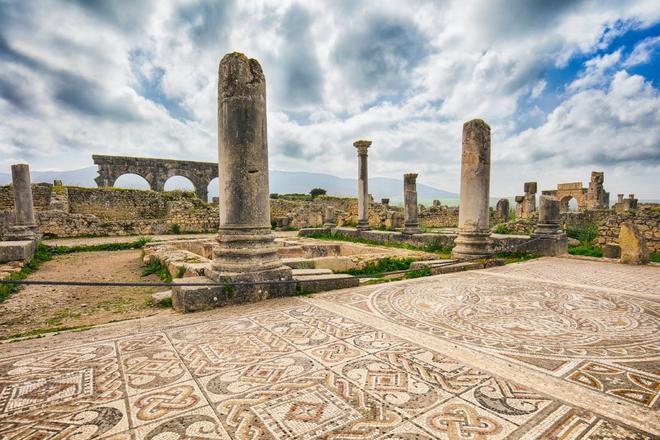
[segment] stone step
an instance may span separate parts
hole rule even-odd
[[[292,273],[294,277],[299,276],[324,275],[327,274],[333,274],[332,270],[328,269],[293,269]]]
[[[321,275],[294,276],[295,280],[300,282],[297,290],[302,293],[313,293],[355,287],[359,285],[359,279],[350,275],[344,274],[325,274]]]

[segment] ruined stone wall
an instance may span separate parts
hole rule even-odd
[[[625,222],[629,222],[637,225],[646,239],[650,252],[660,252],[660,209],[656,208],[647,208],[623,212],[612,215],[599,225],[599,235],[596,240],[597,244],[602,246],[606,243],[618,243],[618,239],[621,223]]]
[[[337,226],[348,226],[357,224],[358,215],[357,198],[344,198],[328,196],[321,196],[311,200],[295,200],[280,198],[271,200],[271,219],[275,220],[280,217],[290,217],[289,226],[297,228],[322,226],[324,219],[324,211],[326,206],[333,206],[335,210]],[[377,228],[381,225],[386,225],[388,208],[380,203],[374,203],[369,206],[368,216],[370,225]],[[402,208],[389,208],[400,210]]]
[[[32,184],[33,201],[35,210],[44,210],[48,209],[51,200],[52,186],[51,184],[42,183]],[[14,208],[14,200],[13,185],[6,185],[4,186],[0,186],[0,211],[12,211]]]
[[[438,205],[434,205],[420,210],[418,216],[420,226],[428,228],[456,227],[458,224],[458,214],[459,210],[458,207],[453,207]]]
[[[99,189],[67,187],[69,208],[70,214],[92,214],[104,221],[155,219],[165,218],[167,214],[167,198],[163,194],[152,191],[104,188]]]

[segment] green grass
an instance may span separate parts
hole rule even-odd
[[[344,272],[355,276],[370,275],[377,275],[386,272],[405,270],[409,269],[412,262],[416,260],[412,258],[405,258],[386,257],[373,261],[368,261],[362,268],[356,269],[351,269]]]
[[[140,249],[152,240],[148,237],[141,237],[136,240],[131,242],[115,243],[108,243],[93,245],[58,246],[49,246],[39,245],[44,248],[48,254],[52,256],[83,252],[104,251],[115,251],[135,249]]]
[[[405,273],[403,278],[406,279],[411,279],[428,276],[432,275],[431,269],[427,267],[423,267],[425,268],[413,270],[409,270]]]
[[[496,226],[494,230],[494,233],[501,234],[508,234],[509,232],[507,225],[504,223],[496,225]]]
[[[571,238],[577,239],[583,244],[590,244],[598,235],[598,229],[597,225],[593,224],[581,226],[566,226],[566,235]]]
[[[158,276],[163,282],[168,283],[172,283],[172,277],[167,268],[167,267],[162,264],[160,260],[152,260],[149,264],[144,267],[142,274],[143,277],[148,276],[154,274]]]
[[[57,326],[40,328],[32,330],[26,332],[16,333],[2,338],[3,340],[7,340],[19,338],[37,338],[41,337],[45,334],[50,333],[57,333],[65,331],[84,331],[94,326],[92,325],[81,325],[79,326]]]
[[[175,223],[170,226],[170,233],[173,234],[177,235],[181,234],[181,228],[179,224]]]
[[[589,244],[582,244],[575,246],[569,246],[568,253],[572,255],[578,255],[596,257],[602,257],[603,255],[602,248]]]
[[[660,263],[660,252],[657,252],[657,251],[650,254],[650,260],[651,262]]]
[[[576,239],[580,241],[580,244],[576,246],[568,246],[568,253],[572,255],[578,255],[594,257],[602,257],[603,255],[601,247],[593,245],[593,241],[598,235],[598,227],[594,224],[588,224],[590,225],[578,226],[567,226],[566,233],[568,237]]]
[[[51,260],[52,257],[45,246],[39,245],[34,255],[20,271],[13,273],[7,278],[6,277],[5,281],[22,280],[28,277],[27,276],[36,271],[43,262]],[[0,284],[0,302],[4,301],[12,295],[20,290],[22,286],[15,284]]]

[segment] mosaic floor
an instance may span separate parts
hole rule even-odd
[[[0,439],[9,439],[335,439],[651,439],[660,436],[660,269],[561,259],[544,259],[515,265],[361,288],[304,298],[290,298],[196,314],[144,319],[29,341],[0,345]]]

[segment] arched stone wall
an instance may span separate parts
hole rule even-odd
[[[94,179],[99,187],[112,187],[117,179],[124,174],[135,174],[145,178],[153,191],[163,192],[165,183],[171,176],[182,176],[188,178],[194,185],[197,196],[203,201],[207,201],[208,195],[208,185],[210,181],[218,176],[218,164],[210,162],[185,161],[164,159],[146,158],[119,156],[92,155],[94,162],[98,167],[98,176]]]

